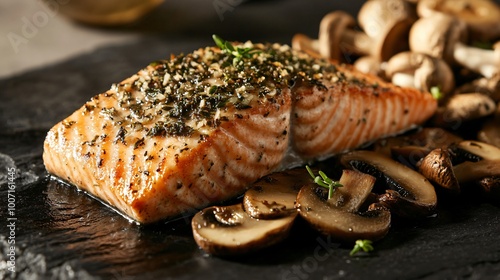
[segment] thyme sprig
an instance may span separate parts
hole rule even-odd
[[[356,240],[355,244],[353,248],[350,253],[350,256],[352,256],[362,250],[367,253],[373,251],[374,249],[374,247],[372,245],[372,241],[370,240],[363,240],[359,239],[361,240]]]
[[[335,181],[328,177],[325,173],[320,170],[319,172],[319,176],[314,175],[314,174],[309,166],[305,166],[308,172],[316,184],[320,186],[328,189],[328,199],[329,199],[333,196],[333,192],[339,187],[342,187],[343,185],[337,181]]]
[[[252,57],[255,54],[260,53],[260,50],[256,50],[252,48],[248,47],[242,48],[244,47],[235,47],[228,41],[224,40],[220,37],[219,36],[214,34],[212,37],[217,46],[223,51],[233,56],[233,64],[234,66],[238,65],[245,57],[247,59]]]

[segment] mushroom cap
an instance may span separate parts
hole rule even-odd
[[[429,92],[431,88],[437,86],[443,93],[448,94],[454,89],[455,85],[454,75],[450,67],[441,59],[422,53],[411,52],[407,51],[396,54],[389,60],[386,66],[386,76],[393,78],[396,73],[401,73],[413,75],[414,79],[414,87]],[[394,84],[398,84],[397,80],[393,79]]]
[[[411,27],[416,19],[416,15],[413,9],[409,3],[403,0],[374,0],[370,1],[366,1],[359,10],[357,18],[360,26],[368,36],[374,39],[375,45],[373,46],[376,51],[373,55],[381,61],[386,61],[395,54],[408,49],[408,35]]]
[[[472,81],[463,85],[456,89],[456,93],[476,92],[485,94],[492,98],[496,102],[500,102],[500,71],[499,71],[489,78],[483,77]],[[500,116],[500,111],[499,114]]]
[[[420,17],[428,17],[438,13],[448,14],[449,15],[458,18],[466,23],[471,32],[471,35],[482,41],[488,41],[500,37],[500,26],[499,22],[500,16],[500,7],[494,2],[490,0],[419,0],[417,7],[417,12]]]
[[[311,182],[311,178],[306,169],[301,168],[273,173],[262,178],[252,184],[251,188],[246,191],[243,199],[243,203],[245,210],[251,217],[259,219],[271,219],[286,216],[296,211],[295,206],[296,197],[301,187]]]
[[[488,116],[494,113],[496,109],[496,103],[489,97],[484,94],[478,93],[465,93],[453,95],[449,98],[443,107],[439,107],[434,117],[434,121],[436,125],[444,127],[450,127],[461,124],[464,122],[473,120]]]
[[[289,232],[297,213],[277,219],[269,220],[252,219],[244,210],[241,204],[222,207],[214,206],[206,208],[194,215],[191,224],[195,241],[203,250],[210,254],[219,255],[232,255],[253,252],[280,242],[288,236]]]
[[[405,147],[406,146],[415,146],[422,147],[429,151],[430,151],[436,148],[444,147],[461,142],[464,139],[444,129],[435,127],[424,127],[413,133],[386,138],[375,142],[374,151],[381,153],[387,156],[391,156],[395,147],[396,149]],[[424,150],[414,150],[419,153]]]
[[[419,162],[418,169],[420,173],[433,182],[439,186],[444,188],[454,193],[460,193],[460,187],[453,170],[452,162],[450,154],[447,149],[438,148],[433,150]]]
[[[437,204],[437,196],[434,187],[424,176],[410,168],[386,156],[372,151],[359,150],[343,154],[340,159],[342,165],[373,175],[379,180],[386,182],[387,189],[385,194],[380,197],[381,203],[385,206],[389,208],[391,212],[401,216],[411,218],[428,216],[434,211]]]
[[[345,12],[341,11],[336,11],[329,13],[323,17],[320,23],[319,33],[318,38],[319,43],[318,46],[319,52],[322,57],[331,59],[339,61],[342,60],[343,55],[346,50],[342,48],[342,38],[346,31],[353,28],[356,24],[355,19],[349,14]]]
[[[317,189],[321,187],[311,184],[304,186],[299,192],[297,199],[297,206],[300,216],[306,220],[311,226],[323,234],[328,235],[340,240],[347,241],[354,241],[358,239],[363,239],[378,240],[385,236],[390,228],[391,216],[389,211],[383,207],[374,205],[369,207],[367,211],[362,213],[358,211],[360,206],[362,205],[369,195],[375,180],[372,176],[357,171],[345,170],[340,180],[344,187],[337,188],[331,199],[325,199],[319,196]]]
[[[454,63],[454,56],[453,54],[455,43],[460,42],[466,42],[468,34],[465,23],[446,14],[437,13],[428,17],[418,19],[413,25],[410,31],[409,40],[410,50],[417,53],[424,53],[434,57],[442,58],[448,63]]]

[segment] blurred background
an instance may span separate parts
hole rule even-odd
[[[178,51],[187,52],[207,44],[212,44],[211,35],[215,33],[226,39],[237,40],[271,41],[289,44],[293,35],[299,32],[317,37],[320,19],[328,12],[340,9],[355,14],[364,1],[360,0],[343,1],[339,0],[271,0],[153,0],[33,0],[29,1],[9,0],[0,0],[0,78],[5,78],[27,70],[46,66],[107,46],[128,44],[146,38],[158,38],[167,42],[171,50],[165,50],[165,56]],[[140,51],[148,52],[149,45],[144,45]],[[145,60],[152,59],[146,55]]]

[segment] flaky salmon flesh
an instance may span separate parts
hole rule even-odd
[[[239,46],[256,50],[250,57],[237,59],[231,54],[214,47],[208,47],[152,63],[107,91],[94,97],[71,115],[57,124],[48,132],[44,145],[43,159],[48,172],[92,195],[139,223],[150,223],[176,217],[214,203],[227,200],[243,193],[250,184],[264,175],[350,150],[376,139],[398,133],[421,124],[434,114],[437,104],[430,94],[413,89],[397,87],[372,76],[361,74],[347,66],[312,58],[285,45],[273,44],[255,44],[248,42]]]

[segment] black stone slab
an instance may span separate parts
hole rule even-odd
[[[32,71],[0,81],[0,223],[0,279],[14,277],[5,270],[9,251],[8,217],[15,217],[16,275],[19,279],[250,279],[500,279],[500,208],[475,197],[461,196],[453,200],[441,201],[437,216],[418,221],[404,222],[396,221],[387,237],[375,244],[376,252],[367,256],[349,257],[352,244],[341,244],[313,232],[299,220],[285,242],[255,254],[238,258],[220,258],[209,256],[199,249],[193,240],[188,218],[152,226],[140,226],[132,223],[84,193],[48,177],[44,169],[41,157],[43,140],[48,129],[80,106],[92,96],[108,89],[110,85],[134,73],[149,62],[173,53],[187,52],[210,43],[212,30],[216,30],[227,37],[232,35],[255,40],[273,40],[285,43],[300,29],[312,36],[322,15],[336,7],[356,7],[360,1],[351,4],[329,1],[310,1],[315,8],[298,1],[252,1],[237,8],[222,21],[213,11],[204,17],[209,19],[205,25],[191,21],[185,22],[170,19],[180,30],[172,26],[162,27],[151,23],[163,22],[161,11],[131,28],[135,32],[150,32],[135,41],[100,49],[52,66]],[[14,216],[9,215],[7,204],[8,191],[7,168],[16,168],[16,204]],[[263,7],[269,8],[259,19],[255,20]],[[288,14],[294,18],[270,19]],[[300,21],[305,14],[310,26]],[[259,31],[268,24],[268,30]]]

